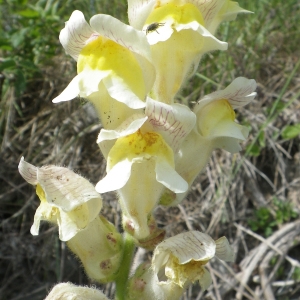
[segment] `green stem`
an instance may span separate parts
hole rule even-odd
[[[116,280],[116,290],[115,299],[118,300],[124,300],[126,299],[127,289],[127,284],[129,276],[130,269],[135,247],[134,239],[129,234],[125,233],[124,242],[124,247],[123,254],[122,265],[120,268],[118,276]]]

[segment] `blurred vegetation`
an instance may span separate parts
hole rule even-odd
[[[87,19],[97,13],[110,14],[127,23],[126,0],[55,0],[0,0],[0,172],[0,217],[1,221],[0,274],[1,279],[0,298],[13,300],[42,299],[56,281],[69,281],[80,284],[92,284],[81,271],[78,263],[57,238],[56,229],[44,224],[39,237],[32,237],[29,232],[38,201],[32,188],[21,179],[17,172],[17,165],[23,154],[27,161],[38,166],[52,163],[68,166],[82,173],[94,183],[104,174],[105,166],[95,141],[101,125],[94,119],[89,117],[80,101],[54,105],[50,101],[60,93],[75,75],[76,65],[72,58],[66,55],[58,40],[59,33],[75,8],[81,10]],[[218,39],[229,42],[229,51],[210,53],[204,57],[195,76],[189,80],[177,100],[190,105],[206,94],[225,87],[236,77],[242,76],[256,79],[258,86],[258,97],[253,103],[237,111],[237,120],[251,129],[248,141],[243,147],[241,154],[232,155],[216,150],[207,168],[195,183],[190,195],[180,208],[158,209],[159,223],[173,233],[180,232],[192,225],[194,229],[205,231],[215,237],[226,235],[238,249],[236,265],[242,264],[243,260],[260,242],[245,234],[241,237],[234,225],[235,221],[265,238],[271,237],[285,225],[299,220],[300,206],[300,71],[299,25],[300,5],[296,0],[265,0],[255,1],[239,0],[240,6],[255,13],[238,15],[237,20],[222,24],[217,34]],[[278,265],[284,260],[275,258],[274,263],[280,271],[273,273],[272,281],[285,278],[299,280],[300,268],[295,266],[290,270],[287,264]],[[108,197],[103,210],[116,225],[120,226],[117,202]],[[278,294],[277,299],[299,299],[299,290],[294,286],[285,288],[273,288]],[[299,261],[299,242],[296,238],[284,253]],[[199,288],[189,290],[185,299],[196,299]],[[109,285],[105,289],[106,295],[111,295],[113,288]],[[236,299],[232,291],[225,299]],[[257,289],[255,283],[251,282],[249,289]],[[184,209],[188,219],[180,213]],[[254,291],[247,299],[254,299]],[[219,283],[227,283],[219,278]]]

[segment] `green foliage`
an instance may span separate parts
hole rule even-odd
[[[297,218],[298,216],[297,212],[293,208],[291,204],[287,201],[283,201],[275,197],[273,200],[273,210],[267,207],[263,207],[258,209],[254,211],[254,218],[248,221],[248,224],[253,231],[258,232],[262,232],[265,237],[271,236],[273,232],[278,226],[291,221]]]
[[[281,136],[285,139],[292,139],[300,135],[300,123],[293,125],[288,125],[283,128],[281,132]]]
[[[76,9],[81,10],[85,14],[87,21],[93,14],[100,13],[117,13],[117,16],[126,16],[126,1],[110,1],[106,0],[101,3],[90,0],[81,1],[41,0],[35,2],[27,0],[7,0],[0,2],[1,8],[0,22],[2,30],[0,30],[0,58],[2,57],[0,66],[0,70],[4,75],[6,79],[4,90],[11,84],[15,87],[17,97],[25,91],[26,84],[30,79],[38,77],[42,75],[42,69],[51,64],[53,57],[63,53],[63,51],[58,38],[60,30],[64,27],[64,22],[68,20],[72,12]],[[109,7],[108,11],[104,11],[100,6]]]
[[[292,275],[293,279],[299,281],[300,279],[300,268],[299,267],[295,267],[295,269]]]

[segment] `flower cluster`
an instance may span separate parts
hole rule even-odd
[[[54,103],[72,100],[78,96],[86,98],[94,105],[102,125],[97,141],[100,149],[107,162],[106,175],[94,187],[85,179],[65,168],[50,166],[36,168],[22,159],[19,166],[20,173],[29,183],[36,185],[41,204],[36,213],[31,232],[38,235],[40,220],[46,220],[58,225],[60,240],[68,242],[68,246],[80,259],[89,277],[100,282],[112,281],[118,278],[124,249],[124,242],[115,227],[99,214],[102,204],[100,193],[116,191],[122,211],[123,228],[132,238],[135,244],[150,249],[155,249],[151,267],[142,265],[128,283],[129,287],[128,299],[152,299],[151,294],[156,295],[156,299],[174,299],[174,290],[180,296],[190,283],[199,280],[201,287],[206,290],[210,283],[210,276],[204,266],[214,255],[226,261],[233,261],[233,255],[227,239],[223,237],[215,242],[208,235],[198,232],[187,232],[164,241],[164,231],[158,228],[152,213],[158,205],[177,205],[183,200],[194,180],[206,164],[214,149],[219,148],[235,153],[241,149],[239,143],[247,138],[249,129],[236,123],[234,109],[242,107],[255,98],[256,82],[239,76],[228,87],[205,96],[191,108],[176,102],[176,96],[187,79],[194,74],[203,55],[213,50],[226,50],[228,45],[214,36],[216,30],[223,21],[234,20],[239,12],[248,13],[235,2],[227,0],[175,0],[167,1],[145,0],[128,0],[129,26],[108,15],[100,14],[93,16],[88,24],[80,11],[74,11],[60,34],[60,40],[67,53],[77,61],[77,74],[63,92],[54,99]],[[140,282],[152,282],[145,286]],[[164,276],[159,275],[164,267]]]

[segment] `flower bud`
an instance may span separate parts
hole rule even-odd
[[[53,287],[51,291],[45,299],[46,300],[56,300],[60,299],[71,300],[109,300],[102,292],[96,289],[92,288],[77,286],[70,283],[60,283]]]

